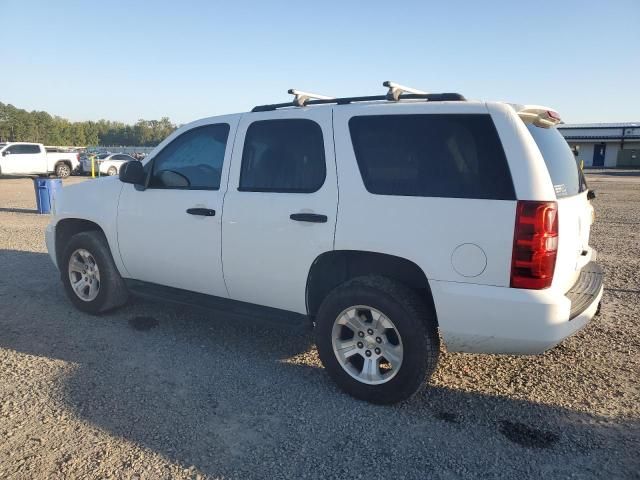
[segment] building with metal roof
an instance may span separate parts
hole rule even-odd
[[[640,167],[640,122],[627,122],[623,123],[562,124],[557,127],[565,138],[576,155],[578,161],[583,162],[585,167]]]

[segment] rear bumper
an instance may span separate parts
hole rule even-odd
[[[567,294],[550,289],[540,290],[528,290],[450,282],[432,282],[432,290],[441,333],[448,350],[472,353],[521,354],[533,354],[542,353],[583,328],[596,314],[603,293],[602,270],[592,261],[584,267],[580,276]]]

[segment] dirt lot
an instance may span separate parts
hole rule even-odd
[[[640,172],[604,171],[589,174],[590,185],[597,190],[597,221],[591,237],[607,276],[602,313],[586,329],[546,354],[534,357],[445,354],[429,387],[410,401],[394,407],[374,406],[351,399],[338,391],[320,366],[309,334],[242,323],[233,318],[189,308],[135,300],[121,310],[99,318],[77,312],[65,297],[56,271],[45,252],[43,233],[48,217],[34,214],[33,192],[29,179],[0,179],[0,478],[48,479],[63,478],[429,478],[640,478]]]

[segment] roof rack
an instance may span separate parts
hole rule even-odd
[[[250,111],[255,112],[271,111],[282,108],[293,107],[301,107],[314,105],[333,104],[341,105],[359,102],[380,101],[418,100],[433,101],[466,101],[465,97],[458,93],[428,93],[385,80],[382,85],[389,88],[387,95],[344,97],[334,98],[291,89],[287,92],[295,96],[294,101],[284,103],[276,104],[260,105],[255,107]]]
[[[389,88],[387,95],[387,99],[390,101],[399,101],[402,94],[428,95],[428,93],[420,90],[409,87],[404,86],[391,81],[385,81],[382,86]]]
[[[296,106],[301,107],[305,105],[307,101],[311,99],[320,100],[331,100],[336,98],[332,97],[316,94],[295,89],[289,89],[288,93],[295,96],[293,102]]]

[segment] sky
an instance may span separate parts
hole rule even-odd
[[[105,119],[128,122],[167,116],[175,123],[185,123],[202,117],[250,110],[254,105],[289,101],[288,88],[295,88],[333,96],[375,95],[384,93],[382,81],[391,80],[430,92],[458,92],[471,99],[540,104],[556,108],[567,123],[640,121],[640,0],[432,1],[255,1],[140,1],[0,0],[0,101],[29,110],[43,110],[75,121]]]

